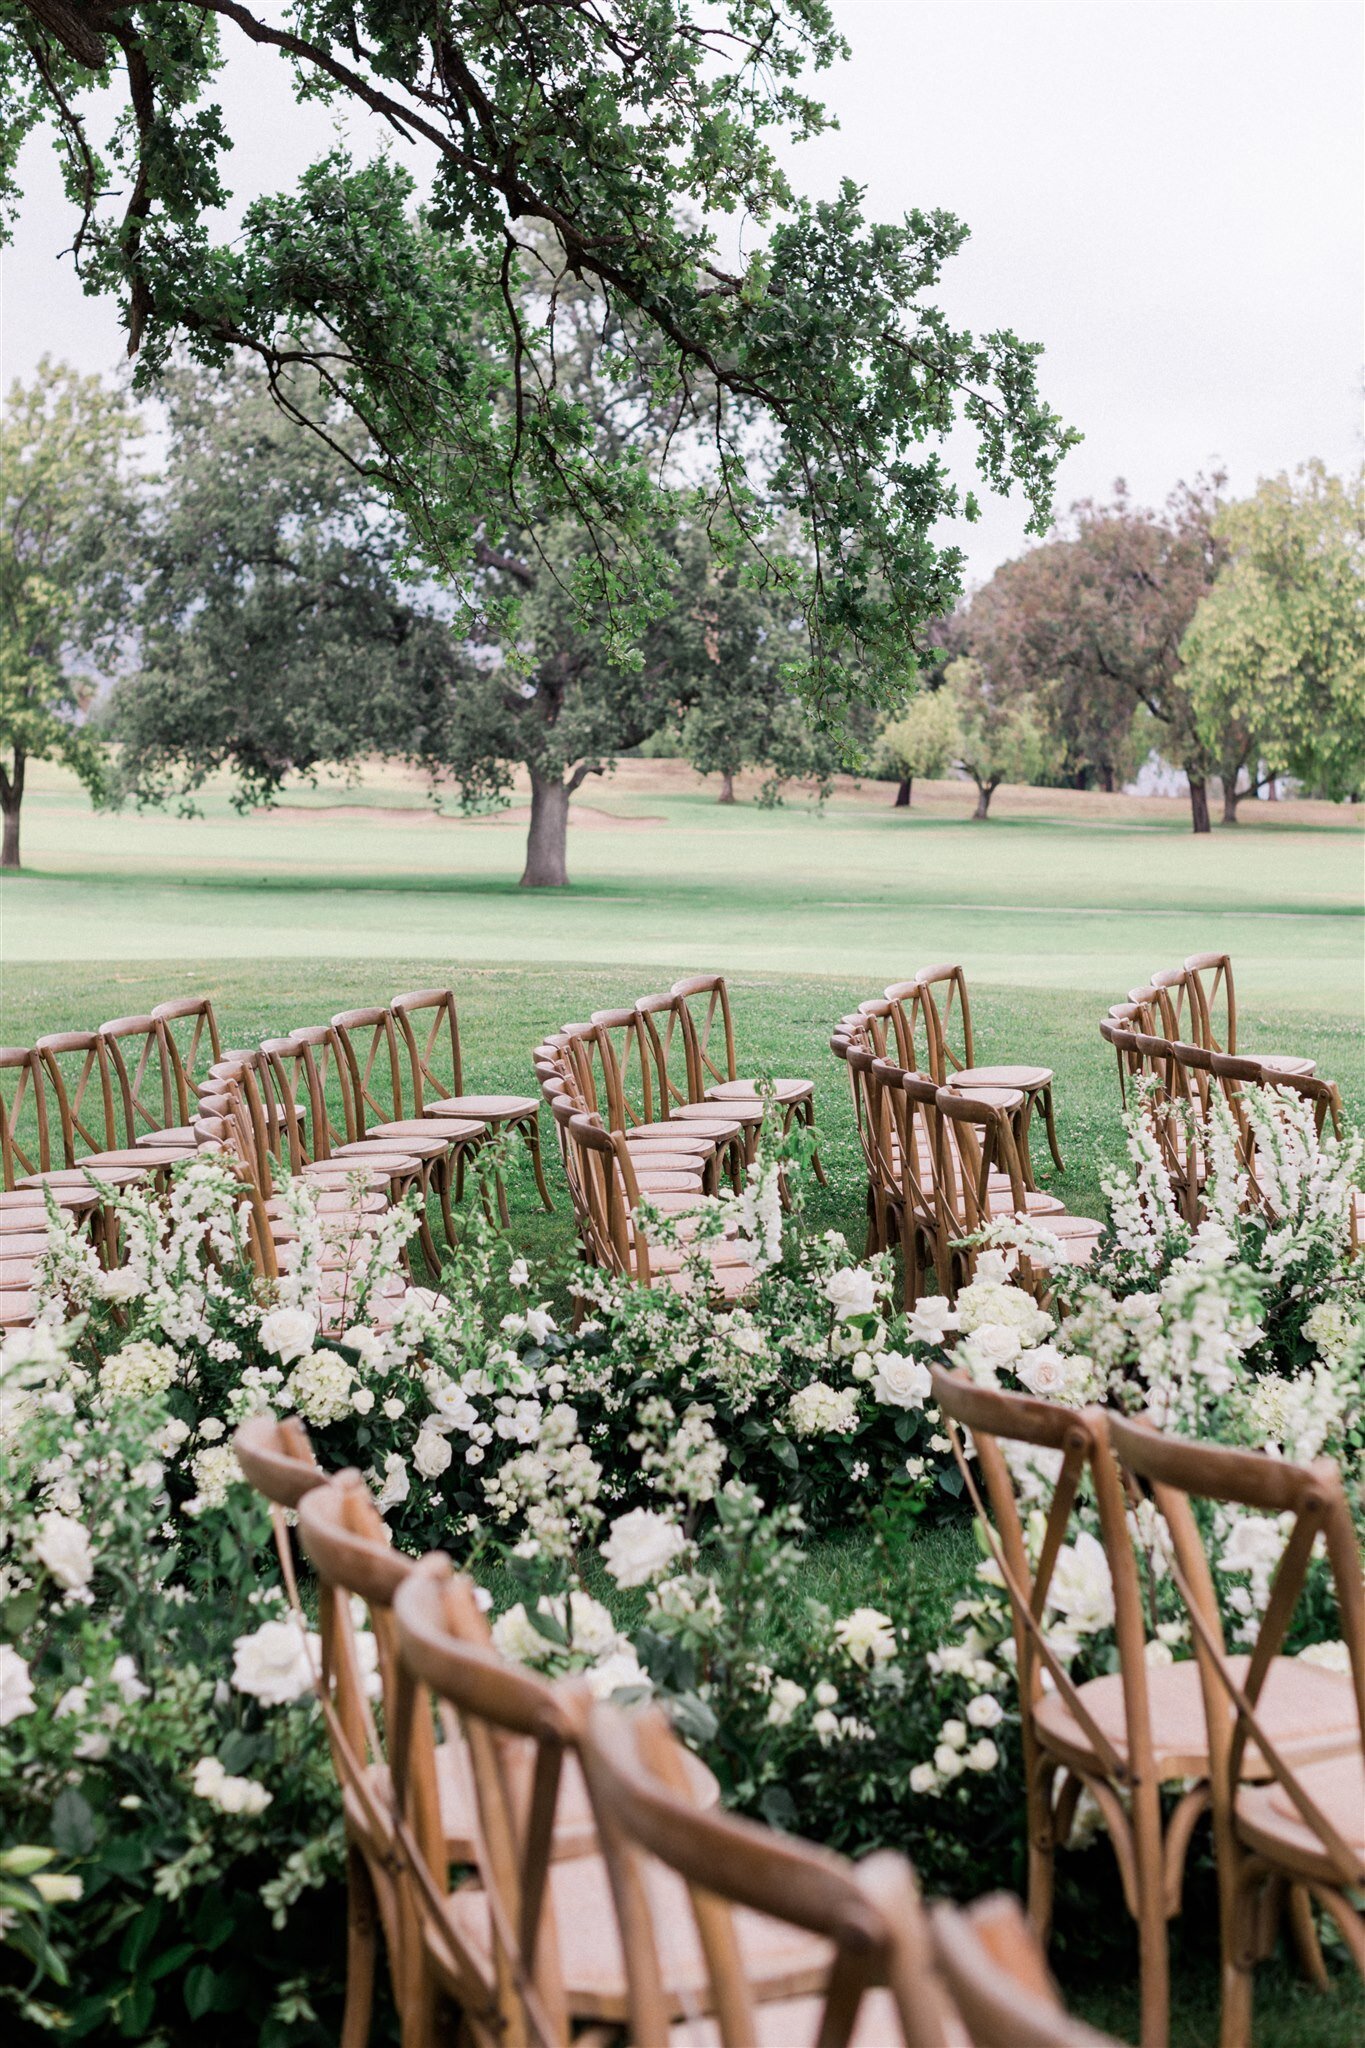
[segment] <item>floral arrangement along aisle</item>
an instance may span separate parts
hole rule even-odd
[[[334,1914],[342,1838],[304,1634],[283,1601],[263,1507],[239,1478],[230,1435],[259,1406],[302,1416],[323,1467],[358,1466],[404,1551],[445,1546],[488,1587],[499,1647],[549,1672],[582,1669],[600,1694],[658,1694],[738,1803],[845,1848],[890,1841],[913,1854],[930,1889],[1010,1881],[1022,1807],[1007,1619],[988,1562],[966,1542],[961,1478],[930,1394],[933,1363],[1064,1402],[1113,1401],[1187,1433],[1361,1465],[1365,1300],[1346,1242],[1347,1193],[1361,1156],[1282,1108],[1260,1134],[1260,1181],[1276,1220],[1253,1208],[1230,1144],[1214,1146],[1205,1225],[1184,1226],[1156,1150],[1134,1124],[1132,1169],[1110,1188],[1111,1225],[1092,1269],[1057,1268],[1048,1309],[1017,1281],[1020,1242],[1035,1272],[1056,1253],[1042,1232],[999,1229],[958,1298],[894,1313],[889,1260],[854,1261],[841,1238],[802,1233],[800,1135],[765,1151],[743,1196],[713,1210],[701,1232],[737,1224],[760,1279],[741,1304],[719,1305],[697,1284],[647,1291],[576,1271],[586,1314],[563,1328],[530,1270],[475,1215],[437,1299],[409,1295],[391,1328],[371,1317],[414,1222],[400,1210],[349,1246],[349,1319],[336,1339],[318,1334],[328,1225],[296,1183],[285,1278],[266,1296],[251,1269],[238,1183],[210,1156],[179,1168],[167,1196],[115,1196],[126,1263],[112,1273],[54,1216],[38,1327],[9,1336],[0,1355],[0,1880],[6,1945],[0,1987],[31,2024],[159,2041],[306,2043],[335,2034]],[[1085,1500],[1051,1592],[1050,1641],[1079,1673],[1105,1667],[1113,1609],[1107,1571]],[[1229,1628],[1246,1630],[1264,1601],[1278,1533],[1242,1516],[1213,1530]],[[1317,1600],[1294,1651],[1328,1662],[1340,1657],[1329,1602]],[[1178,1608],[1164,1591],[1150,1654],[1187,1655]]]

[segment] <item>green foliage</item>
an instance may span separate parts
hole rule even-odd
[[[536,9],[447,0],[419,19],[401,0],[365,0],[358,10],[299,0],[283,26],[228,1],[90,10],[4,0],[0,33],[10,116],[0,136],[0,186],[12,197],[14,152],[40,115],[57,124],[86,286],[118,296],[144,385],[164,373],[181,341],[207,365],[250,349],[272,372],[309,362],[369,431],[373,468],[433,568],[458,579],[493,507],[513,493],[547,523],[570,515],[593,537],[571,575],[586,610],[606,605],[620,647],[635,646],[653,615],[661,568],[652,537],[658,486],[634,450],[602,452],[579,403],[559,390],[556,322],[524,316],[507,281],[538,233],[552,231],[563,253],[544,298],[579,278],[600,304],[630,309],[659,403],[708,422],[712,460],[696,488],[699,523],[761,543],[790,506],[806,533],[808,566],[787,566],[788,595],[810,627],[803,687],[828,702],[898,689],[916,633],[954,600],[963,560],[932,537],[944,515],[976,508],[947,474],[936,447],[958,419],[975,435],[979,469],[992,489],[1022,488],[1041,531],[1057,463],[1073,439],[1036,390],[1036,344],[954,329],[932,298],[967,229],[943,212],[869,224],[854,186],[819,204],[793,195],[771,138],[819,132],[825,117],[799,81],[843,53],[826,0],[727,1],[705,27],[677,0],[578,0]],[[299,94],[368,110],[421,149],[431,199],[416,209],[414,179],[385,155],[357,164],[339,147],[306,171],[296,188],[251,203],[239,231],[216,240],[230,134],[212,91],[218,65],[233,64],[243,36],[293,64]],[[726,268],[713,224],[740,214],[764,237],[742,268]],[[110,93],[121,111],[106,136]]]
[[[882,725],[874,750],[874,767],[879,776],[908,784],[917,778],[938,778],[962,750],[963,741],[956,698],[950,688],[923,689],[902,714]]]
[[[94,664],[112,658],[128,605],[136,510],[126,464],[140,426],[127,394],[43,357],[31,387],[14,382],[6,398],[0,446],[0,746],[10,757],[0,764],[0,797],[6,824],[5,866],[18,866],[18,823],[29,760],[55,759],[74,771],[93,795],[102,789],[103,751],[81,717],[94,696]]]
[[[1004,688],[970,657],[962,657],[948,666],[944,686],[950,692],[958,733],[957,755],[961,765],[978,787],[977,818],[985,819],[994,790],[1003,782],[1026,783],[1042,780],[1053,759],[1045,717],[1035,697]]]
[[[1365,477],[1344,484],[1316,461],[1289,476],[1262,482],[1251,499],[1224,507],[1217,525],[1229,556],[1197,611],[1181,646],[1182,661],[1199,725],[1219,759],[1226,794],[1234,793],[1239,772],[1248,770],[1253,788],[1267,775],[1290,774],[1317,793],[1334,797],[1358,793],[1365,782]]]

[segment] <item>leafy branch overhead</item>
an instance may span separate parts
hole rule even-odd
[[[404,515],[429,568],[462,578],[493,508],[511,496],[527,528],[574,517],[591,543],[566,574],[583,611],[604,611],[623,657],[650,616],[661,569],[650,538],[659,467],[629,443],[607,447],[561,384],[557,300],[571,280],[619,321],[623,388],[647,365],[654,400],[707,439],[708,463],[688,483],[721,555],[796,518],[806,547],[774,566],[808,631],[797,679],[833,719],[850,696],[895,699],[925,621],[953,604],[963,558],[935,537],[941,520],[976,508],[948,473],[937,446],[956,420],[974,429],[979,474],[992,489],[1024,491],[1036,532],[1047,526],[1055,467],[1075,438],[1037,393],[1035,347],[1002,330],[979,338],[953,327],[933,297],[967,230],[949,214],[914,212],[897,225],[868,223],[853,185],[825,204],[795,195],[775,153],[774,137],[817,134],[827,119],[801,83],[844,53],[824,0],[721,0],[705,11],[686,0],[562,0],[554,6],[439,0],[420,14],[398,0],[301,0],[268,18],[233,0],[121,6],[106,0],[0,0],[6,111],[0,124],[0,195],[13,205],[18,147],[37,124],[55,123],[75,217],[74,258],[89,289],[118,295],[141,383],[157,379],[180,344],[209,366],[244,348],[262,359],[286,407],[298,364],[317,370],[321,400],[306,422],[326,437],[339,397],[367,428],[371,472]],[[252,202],[239,235],[216,239],[229,134],[214,95],[215,71],[247,42],[275,49],[302,96],[377,115],[390,148],[363,163],[334,148],[289,191]],[[727,220],[757,248],[742,264],[724,261]],[[539,265],[542,290],[529,308],[516,273]],[[123,109],[109,134],[100,126],[112,87]]]

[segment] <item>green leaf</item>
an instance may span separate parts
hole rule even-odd
[[[119,1951],[119,1967],[130,1973],[135,1972],[153,1942],[164,1913],[164,1901],[154,1898],[145,1905],[128,1927]]]
[[[182,1942],[163,1952],[152,1960],[144,1973],[148,1982],[156,1982],[181,1969],[196,1952],[196,1945],[191,1942]]]
[[[87,1857],[94,1851],[97,1837],[93,1812],[89,1804],[77,1788],[68,1785],[59,1793],[53,1805],[51,1824],[53,1845],[66,1857]]]
[[[569,1640],[564,1628],[555,1616],[534,1605],[526,1609],[528,1619],[533,1628],[547,1640],[558,1647],[567,1648]]]
[[[190,2018],[197,2021],[212,2010],[217,1989],[217,1974],[209,1963],[201,1963],[187,1972],[183,1984],[183,1993],[185,2005]]]
[[[145,2034],[154,2012],[156,1993],[151,1982],[144,1981],[133,1986],[119,2013],[119,2033],[129,2039],[141,2039]]]
[[[788,1470],[795,1471],[799,1468],[800,1459],[794,1445],[788,1438],[778,1436],[772,1439],[772,1453],[777,1462]]]

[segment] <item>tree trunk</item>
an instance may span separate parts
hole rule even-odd
[[[900,780],[893,806],[898,808],[911,806],[912,777],[905,777]]]
[[[978,782],[978,798],[976,808],[973,814],[973,821],[983,821],[987,819],[991,800],[998,784],[994,781],[987,783]]]
[[[570,790],[562,780],[543,777],[531,770],[532,797],[525,866],[520,885],[527,888],[560,888],[568,886],[567,863],[567,830]]]
[[[719,804],[726,805],[734,804],[736,800],[733,774],[730,770],[721,771],[721,783],[719,795],[717,800]]]
[[[3,845],[0,851],[0,870],[12,871],[20,869],[20,818],[26,771],[26,751],[16,745],[12,775],[0,768],[0,812],[3,816]]]
[[[1206,774],[1187,765],[1186,770],[1189,786],[1192,817],[1192,828],[1195,834],[1208,834],[1211,830]]]
[[[1115,790],[1115,774],[1113,764],[1107,761],[1100,764],[1099,773],[1101,787],[1104,793],[1113,794]]]
[[[1223,782],[1223,807],[1221,823],[1225,826],[1235,826],[1237,822],[1237,807],[1240,799],[1235,779],[1230,781],[1226,779]]]

